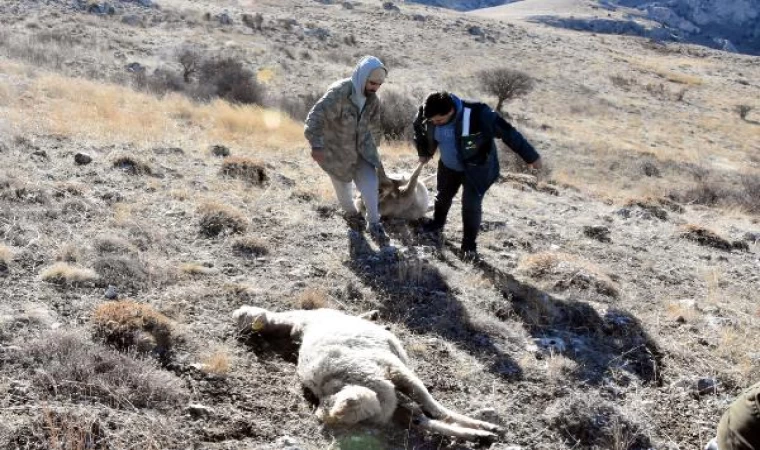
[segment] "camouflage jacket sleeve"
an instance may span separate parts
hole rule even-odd
[[[379,147],[384,135],[381,124],[382,106],[379,101],[373,102],[370,112],[368,110],[369,116],[369,129],[374,141],[376,147]]]
[[[339,112],[338,104],[340,99],[341,91],[340,86],[335,84],[319,99],[309,112],[305,121],[305,129],[304,133],[312,148],[324,148],[324,130],[326,121],[335,121]]]

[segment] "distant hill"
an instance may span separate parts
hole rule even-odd
[[[522,0],[517,2],[488,8],[473,10],[474,14],[495,18],[539,21],[555,26],[600,33],[639,35],[659,40],[692,42],[728,51],[760,55],[760,0],[741,0],[728,2],[721,0],[667,0],[663,1],[641,0],[590,0],[586,1],[544,0]],[[484,2],[450,2],[449,3],[488,3]]]
[[[504,5],[516,0],[408,0],[406,1],[432,6],[463,11],[467,11]]]

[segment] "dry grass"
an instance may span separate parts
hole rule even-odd
[[[324,308],[328,307],[329,299],[329,295],[323,288],[308,288],[297,295],[295,300],[295,304],[298,309],[310,310]]]
[[[11,96],[8,114],[21,134],[34,133],[58,134],[76,139],[102,143],[129,142],[144,146],[161,142],[174,143],[187,142],[191,148],[206,148],[212,143],[223,142],[244,148],[269,149],[291,152],[303,142],[303,130],[301,125],[288,118],[285,114],[255,106],[237,106],[218,99],[208,104],[198,104],[180,95],[170,94],[160,99],[148,94],[134,91],[130,88],[82,79],[44,73],[32,80],[23,97]],[[11,89],[0,82],[6,90]]]
[[[149,164],[131,155],[119,155],[114,158],[112,164],[114,168],[122,170],[133,175],[153,175],[153,170]]]
[[[138,253],[138,249],[126,240],[116,236],[106,236],[98,237],[93,244],[93,248],[97,254],[102,255],[112,254],[117,255],[135,255]]]
[[[218,273],[218,270],[211,267],[207,267],[197,263],[185,263],[180,266],[180,272],[193,276],[204,275],[202,276],[212,275]]]
[[[65,285],[75,285],[93,283],[99,279],[98,275],[94,270],[74,266],[60,262],[42,271],[40,276],[43,281]]]
[[[172,323],[168,318],[148,305],[129,300],[121,300],[101,304],[95,310],[92,317],[92,322],[97,334],[107,342],[120,348],[127,349],[134,348],[141,351],[155,351],[161,354],[169,351],[172,346]]]
[[[563,290],[568,288],[587,289],[592,289],[601,294],[613,297],[619,296],[619,289],[616,283],[612,281],[608,275],[595,265],[576,256],[564,253],[554,252],[542,252],[528,255],[520,261],[518,269],[529,276],[537,278],[551,278],[556,279],[553,287]]]
[[[0,273],[7,271],[13,258],[13,254],[9,248],[2,244],[0,244]]]
[[[679,233],[679,237],[697,242],[698,244],[715,248],[727,251],[734,249],[742,249],[746,247],[746,243],[735,241],[737,242],[732,242],[721,236],[716,232],[700,225],[692,224],[687,224],[682,227]]]
[[[203,359],[202,364],[203,371],[210,374],[219,375],[225,375],[230,372],[231,367],[230,358],[227,352],[223,350],[217,350]]]
[[[264,164],[260,161],[252,158],[231,156],[224,159],[220,172],[224,175],[240,179],[259,186],[264,184],[269,180]]]
[[[198,212],[201,216],[200,221],[201,233],[206,236],[213,237],[225,232],[234,233],[244,233],[248,227],[249,221],[245,215],[240,211],[233,207],[216,202],[207,202],[199,206]]]

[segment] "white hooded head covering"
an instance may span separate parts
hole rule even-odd
[[[364,93],[367,81],[371,79],[374,81],[382,83],[387,75],[387,69],[379,59],[373,56],[364,56],[358,63],[354,69],[351,79],[353,87],[351,98],[353,102],[361,112],[366,102],[366,97]]]

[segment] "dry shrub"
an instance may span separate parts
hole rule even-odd
[[[651,448],[651,443],[641,426],[630,421],[614,404],[594,395],[582,394],[569,399],[563,398],[547,408],[546,415],[551,428],[570,440],[573,448],[602,448],[614,450],[641,450]]]
[[[254,185],[262,185],[269,180],[264,164],[260,161],[246,157],[237,157],[233,156],[223,159],[221,170],[221,174],[235,178],[244,180]]]
[[[229,356],[225,351],[219,350],[210,355],[203,360],[202,367],[204,372],[216,375],[224,375],[228,373],[230,369],[230,360]]]
[[[624,207],[637,207],[648,212],[653,216],[661,220],[667,220],[668,214],[667,210],[678,213],[682,213],[684,210],[682,206],[675,202],[666,198],[658,197],[647,196],[643,197],[629,198],[624,201]]]
[[[210,275],[215,274],[219,271],[211,267],[207,267],[197,263],[185,263],[180,266],[180,271],[183,273],[194,276],[199,275]]]
[[[127,241],[119,237],[113,236],[103,236],[96,239],[93,247],[96,253],[100,255],[136,255],[138,252],[137,248],[135,247]]]
[[[230,57],[214,58],[203,61],[198,69],[198,88],[196,96],[206,100],[216,97],[224,99],[232,103],[253,104],[261,105],[265,95],[265,89],[257,80],[254,72],[244,67],[242,62]]]
[[[70,331],[52,331],[31,342],[19,343],[13,353],[13,362],[19,366],[18,370],[23,370],[40,393],[52,399],[86,402],[97,401],[114,406],[132,409],[136,407],[165,409],[183,404],[187,398],[182,381],[157,367],[156,363],[148,359],[137,359],[119,353],[87,338],[83,333]]]
[[[122,170],[132,175],[152,175],[153,171],[150,165],[144,162],[139,159],[129,155],[122,155],[115,157],[112,164],[114,168]]]
[[[83,268],[72,266],[63,262],[59,262],[41,272],[41,280],[49,282],[64,285],[80,285],[93,283],[99,279],[98,273],[90,269]]]
[[[256,237],[244,237],[237,240],[233,245],[233,249],[239,254],[246,257],[252,257],[254,258],[269,255],[270,250],[266,242]]]
[[[484,92],[497,98],[497,104],[495,110],[501,112],[504,103],[512,99],[526,95],[533,89],[534,81],[527,73],[507,68],[497,68],[479,71],[476,76],[479,78],[481,88]]]
[[[150,280],[150,274],[140,261],[128,256],[124,256],[106,255],[95,260],[93,267],[99,276],[103,285],[112,285],[125,288],[134,289],[144,288]]]
[[[562,290],[573,288],[583,290],[592,289],[600,294],[612,297],[619,297],[619,290],[616,284],[596,266],[575,256],[563,253],[553,252],[544,252],[529,255],[520,262],[519,269],[530,276],[537,278],[556,278],[554,287]]]
[[[734,249],[741,250],[748,250],[748,247],[746,243],[741,241],[734,241],[732,242],[722,237],[714,231],[702,226],[693,224],[688,224],[683,226],[679,234],[679,237],[694,241],[700,245],[707,246],[726,251],[730,251]]]
[[[380,108],[381,106],[380,127],[386,140],[403,140],[411,138],[412,134],[412,122],[418,107],[418,103],[413,96],[391,89],[380,90]]]
[[[296,298],[296,307],[300,309],[309,310],[318,309],[327,307],[329,299],[329,295],[324,289],[318,288],[308,288],[300,293]]]
[[[155,352],[160,355],[168,354],[172,346],[172,325],[170,319],[153,309],[150,305],[138,303],[131,300],[121,300],[101,304],[94,311],[92,321],[97,335],[106,342],[120,349],[134,349],[144,352]]]
[[[232,207],[217,203],[209,202],[199,206],[198,211],[201,215],[200,224],[202,234],[208,237],[213,237],[218,235],[223,232],[236,233],[244,233],[248,226],[248,220],[244,214],[238,210]]]

